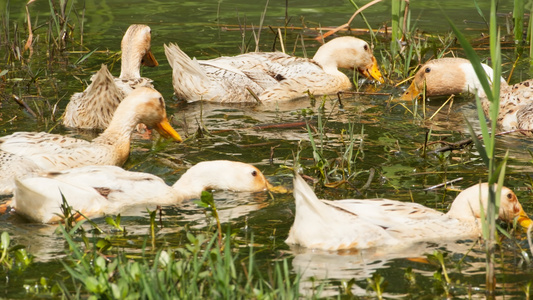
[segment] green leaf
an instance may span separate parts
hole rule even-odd
[[[1,249],[6,250],[9,248],[10,241],[10,237],[8,232],[2,232],[0,240],[0,245]]]

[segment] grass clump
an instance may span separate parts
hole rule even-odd
[[[135,260],[128,259],[125,253],[100,253],[96,247],[85,249],[75,241],[73,236],[61,226],[61,231],[69,246],[71,252],[63,264],[71,278],[74,288],[68,288],[66,282],[58,282],[62,295],[70,299],[86,298],[93,299],[207,299],[294,299],[299,297],[299,277],[290,273],[287,260],[277,262],[267,271],[261,270],[255,261],[253,248],[251,248],[247,258],[241,258],[239,254],[232,251],[231,238],[226,235],[223,247],[217,247],[218,234],[208,237],[208,235],[187,233],[187,242],[181,247],[173,249],[159,249],[154,256],[149,256],[144,250],[141,259]],[[268,278],[262,277],[265,272],[269,274]]]

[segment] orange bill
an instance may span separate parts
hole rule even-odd
[[[520,210],[518,218],[518,222],[522,227],[527,229],[528,228],[533,224],[533,222],[528,216],[522,208],[520,208]]]
[[[153,54],[151,51],[152,50],[148,50],[146,54],[143,56],[142,61],[143,66],[154,67],[158,66],[158,63]]]
[[[157,126],[156,130],[163,136],[167,138],[171,137],[178,141],[178,142],[182,142],[182,138],[181,137],[171,126],[167,118],[165,117],[161,122],[157,124]]]
[[[404,92],[400,98],[400,100],[407,100],[409,101],[417,99],[420,94],[424,92],[415,84],[414,79],[413,81],[406,91]]]
[[[359,69],[360,73],[364,75],[365,77],[374,79],[381,83],[384,83],[384,79],[380,71],[378,66],[377,61],[373,55],[372,57],[372,64],[370,68],[364,69]]]

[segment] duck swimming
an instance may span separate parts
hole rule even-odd
[[[475,185],[461,192],[453,202],[449,211],[445,214],[416,203],[382,199],[369,199],[361,200],[351,199],[331,201],[327,200],[319,200],[313,191],[299,175],[295,175],[294,184],[294,194],[296,206],[295,219],[285,243],[295,244],[309,248],[325,250],[364,249],[378,247],[404,247],[417,242],[425,242],[476,238],[481,234],[480,213],[480,200],[486,206],[488,199],[488,183]],[[515,195],[509,188],[501,187],[501,202],[498,216],[502,221],[511,222],[516,218],[521,225],[526,228],[533,222],[523,210]]]
[[[159,65],[151,51],[151,30],[149,26],[138,24],[133,24],[127,30],[122,40],[121,47],[122,52],[121,59],[121,73],[118,78],[114,78],[105,65],[102,65],[100,70],[91,78],[91,84],[81,93],[75,93],[71,98],[69,103],[66,108],[63,120],[63,124],[68,127],[86,129],[106,129],[119,103],[135,88],[144,86],[153,88],[152,80],[140,76],[140,64],[151,67]]]
[[[175,44],[165,45],[165,54],[173,70],[173,84],[175,93],[178,98],[191,102],[196,101],[237,102],[256,102],[256,95],[260,101],[285,101],[306,96],[308,90],[310,94],[325,95],[348,90],[352,87],[351,80],[337,68],[356,69],[365,77],[374,79],[382,83],[384,80],[379,70],[376,60],[368,43],[355,37],[338,37],[321,46],[312,59],[294,57],[280,52],[258,52],[200,61],[192,59]]]
[[[188,169],[173,186],[169,186],[160,178],[151,174],[127,171],[115,166],[88,166],[56,172],[43,173],[35,176],[31,176],[17,180],[13,199],[10,205],[20,214],[34,222],[47,223],[52,223],[60,221],[62,200],[63,196],[72,208],[87,217],[96,217],[104,214],[117,214],[129,206],[146,204],[169,205],[179,204],[184,200],[200,196],[203,190],[214,189],[254,192],[268,190],[271,186],[262,173],[254,166],[239,162],[219,160],[201,162]]]
[[[464,93],[477,93],[481,100],[485,114],[489,116],[490,103],[485,94],[470,61],[462,58],[443,58],[430,61],[423,66],[416,74],[411,84],[401,97],[402,100],[411,100],[416,98],[423,92],[425,83],[426,96],[437,96]],[[510,86],[501,77],[500,100],[500,105],[497,123],[500,128],[505,131],[520,129],[529,130],[533,131],[533,80],[529,80]],[[483,69],[492,83],[493,70],[488,65],[482,64]]]
[[[155,128],[164,136],[169,136],[181,142],[181,137],[170,125],[166,116],[165,104],[162,95],[156,90],[145,87],[139,87],[130,93],[119,105],[107,129],[91,142],[89,141],[42,132],[16,132],[8,136],[0,137],[0,151],[8,154],[0,154],[0,170],[8,170],[0,175],[0,192],[9,193],[13,186],[13,177],[22,175],[18,170],[25,168],[57,171],[87,165],[123,165],[129,155],[131,135],[137,124],[142,123]]]

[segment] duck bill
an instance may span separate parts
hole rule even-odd
[[[167,118],[165,117],[161,122],[157,124],[156,130],[163,136],[167,138],[173,137],[176,141],[181,142],[182,142],[182,138],[181,137],[171,126]]]
[[[362,69],[359,70],[361,74],[368,78],[372,78],[377,81],[381,83],[385,82],[383,77],[380,71],[378,66],[377,61],[373,55],[372,57],[372,64],[370,68]]]
[[[274,193],[279,193],[283,194],[291,192],[286,188],[282,186],[274,186],[267,182],[267,190]]]
[[[533,224],[533,222],[528,216],[522,208],[520,208],[520,212],[519,213],[517,222],[524,228],[526,228],[526,229]]]
[[[152,50],[148,50],[142,59],[142,64],[145,66],[150,67],[154,67],[158,66],[158,63],[153,54],[151,51]]]
[[[418,88],[414,81],[413,81],[406,91],[404,92],[400,98],[400,100],[406,100],[411,101],[417,99],[418,97],[422,92],[422,90]]]

